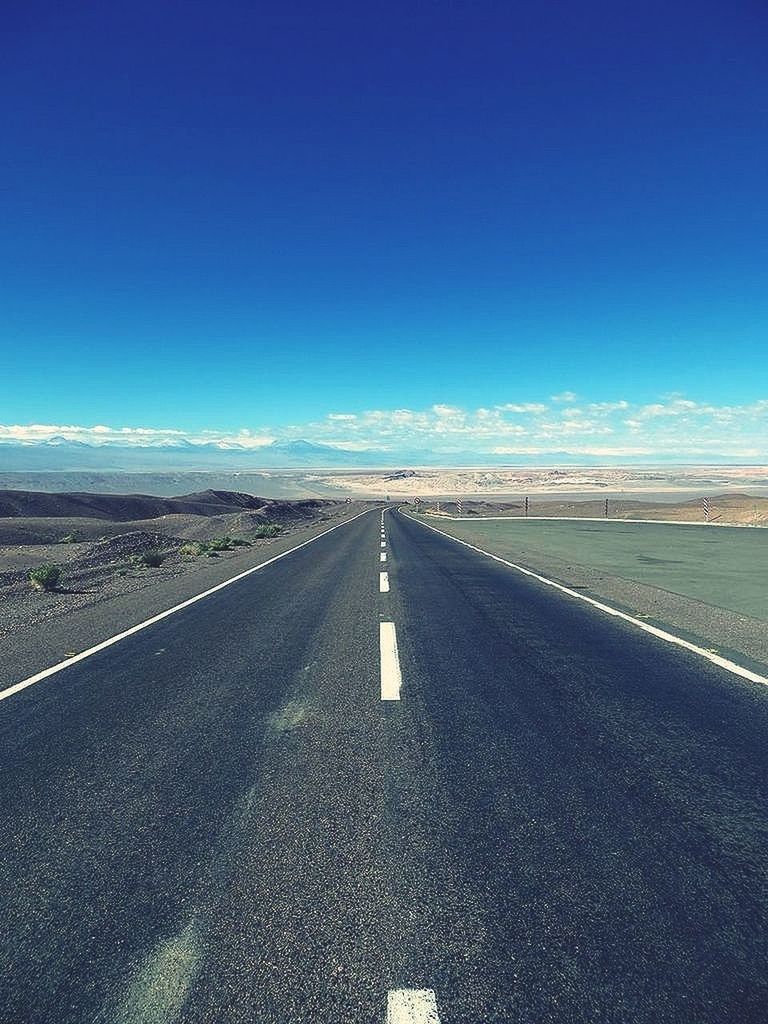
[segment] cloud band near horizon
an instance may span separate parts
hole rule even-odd
[[[257,449],[273,442],[301,439],[354,450],[408,451],[428,449],[436,453],[454,453],[544,455],[562,452],[592,456],[661,456],[672,453],[705,456],[710,453],[738,458],[768,458],[768,398],[742,405],[717,405],[672,394],[647,405],[620,400],[582,401],[573,392],[565,392],[543,401],[514,401],[470,410],[439,403],[422,410],[404,409],[330,412],[321,420],[231,431],[134,426],[25,424],[0,425],[0,442],[39,442],[55,437],[97,445],[109,442],[137,446],[186,443]]]

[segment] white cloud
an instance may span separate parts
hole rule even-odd
[[[522,414],[541,414],[547,412],[548,406],[541,403],[529,402],[531,403],[507,403],[496,407],[496,409],[502,412],[506,412]]]
[[[612,401],[593,403],[588,404],[587,409],[590,414],[602,414],[629,409],[630,405],[626,400],[619,400],[617,401]]]
[[[640,405],[621,399],[575,403],[576,396],[569,392],[552,404],[522,401],[469,409],[441,402],[422,409],[401,408],[329,413],[321,420],[258,429],[185,431],[181,429],[134,426],[36,424],[0,426],[0,440],[39,441],[55,436],[97,444],[113,441],[140,446],[184,440],[193,444],[212,443],[225,447],[258,448],[277,439],[301,438],[356,450],[369,448],[396,451],[430,449],[439,452],[497,453],[567,451],[577,454],[634,455],[651,457],[655,454],[723,455],[768,461],[768,398],[741,405],[721,405],[693,400],[678,394]]]
[[[575,401],[578,397],[573,391],[564,391],[556,395],[551,396],[551,401],[558,403],[569,403]]]

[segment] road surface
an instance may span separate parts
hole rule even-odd
[[[472,1024],[764,1022],[768,1009],[768,692],[531,581],[393,512],[371,512],[213,595],[0,702],[2,789],[0,797],[0,1020],[14,1024],[372,1024]]]

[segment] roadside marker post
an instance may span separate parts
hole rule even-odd
[[[525,517],[528,517],[529,513],[529,499],[527,495],[524,499],[524,513]]]
[[[609,502],[607,498],[606,497],[604,504],[604,514],[605,518],[608,518],[609,512]]]
[[[708,523],[711,517],[711,506],[709,498],[705,496],[702,501],[702,505],[705,519]]]
[[[456,505],[456,511],[459,516],[463,515],[463,501],[461,498],[457,498]]]

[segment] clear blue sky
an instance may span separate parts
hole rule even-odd
[[[587,402],[664,403],[672,393],[715,406],[745,407],[768,397],[768,10],[762,2],[448,2],[218,2],[44,3],[28,0],[3,11],[0,274],[0,422],[147,426],[195,431],[280,430],[324,421],[327,415],[451,405],[466,410],[540,401],[567,390]]]

